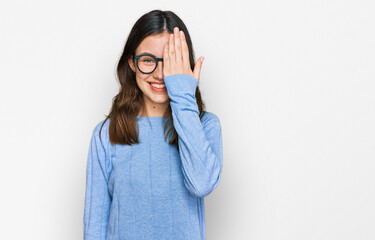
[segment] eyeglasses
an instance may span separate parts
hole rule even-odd
[[[145,54],[137,55],[133,54],[135,59],[136,59],[136,63],[137,67],[140,71],[141,72],[145,74],[150,74],[157,68],[158,64],[159,61],[163,61],[163,58],[157,58],[150,54]]]

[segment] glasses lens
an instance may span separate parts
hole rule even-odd
[[[152,72],[155,68],[156,64],[156,62],[154,58],[150,56],[141,56],[138,61],[138,65],[139,69],[143,72],[148,73]]]

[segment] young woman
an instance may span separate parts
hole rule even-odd
[[[117,75],[121,86],[119,92],[114,98],[110,114],[102,121],[97,124],[93,131],[87,161],[86,192],[84,214],[84,240],[144,240],[205,240],[205,222],[204,197],[211,193],[220,182],[223,163],[222,137],[220,121],[215,114],[205,111],[198,85],[203,57],[194,64],[194,53],[191,40],[186,26],[178,16],[170,11],[154,10],[142,16],[134,25],[127,40],[117,68]]]

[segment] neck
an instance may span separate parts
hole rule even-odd
[[[149,103],[146,99],[145,103],[145,107],[142,109],[140,111],[138,115],[142,116],[155,117],[163,117],[169,105],[169,102],[168,102],[161,104],[150,102]]]

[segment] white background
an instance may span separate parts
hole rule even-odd
[[[375,239],[375,163],[375,45],[375,4],[371,1],[314,0],[306,1],[139,1],[40,1],[1,1],[0,6],[0,40],[1,172],[0,176],[1,188],[0,213],[1,239],[77,240],[83,237],[83,216],[86,162],[92,129],[109,113],[113,97],[119,88],[115,78],[115,68],[132,25],[143,14],[154,9],[171,10],[181,17],[190,31],[197,59],[201,56],[205,56],[199,85],[208,110],[218,115],[223,128],[224,164],[221,184],[205,199],[207,240],[313,240],[317,239],[360,240]]]

